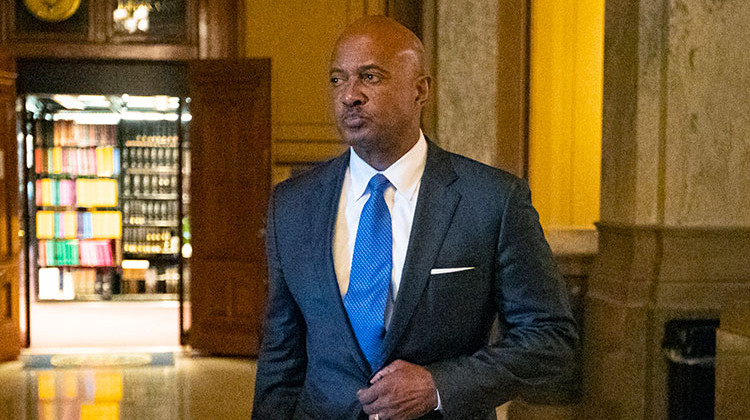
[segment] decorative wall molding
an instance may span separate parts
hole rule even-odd
[[[623,419],[637,418],[666,419],[667,403],[666,381],[667,367],[661,348],[665,325],[669,320],[683,318],[718,318],[725,306],[738,297],[750,298],[750,228],[706,227],[674,227],[599,223],[599,251],[587,287],[585,323],[585,351],[584,366],[585,412],[591,419],[606,414],[608,418]],[[606,390],[619,389],[616,395]]]

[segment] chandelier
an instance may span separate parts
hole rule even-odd
[[[149,14],[152,8],[149,0],[118,0],[118,6],[113,13],[113,17],[115,26],[118,31],[125,31],[129,33],[144,32],[148,32],[149,26]]]

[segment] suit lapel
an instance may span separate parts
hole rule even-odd
[[[325,226],[325,230],[322,234],[324,239],[321,249],[311,255],[323,252],[323,280],[320,284],[322,295],[330,303],[326,306],[330,309],[332,328],[340,332],[340,338],[345,348],[349,349],[354,360],[365,375],[369,376],[371,372],[369,365],[361,351],[351,326],[341,297],[335,270],[333,256],[333,240],[338,209],[343,181],[349,161],[349,150],[333,161],[329,168],[329,172],[321,178],[322,182],[320,195],[321,211],[325,216],[325,221],[317,226]]]
[[[456,208],[461,195],[448,187],[457,177],[451,164],[449,154],[428,141],[428,155],[424,173],[422,177],[409,243],[399,290],[391,322],[384,342],[384,360],[388,360],[389,356],[395,348],[409,321],[419,301],[425,287],[436,258],[452,220]]]

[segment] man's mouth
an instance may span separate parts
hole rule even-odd
[[[359,114],[346,114],[342,119],[342,123],[343,121],[345,127],[350,128],[358,128],[365,124],[366,119],[363,115]]]

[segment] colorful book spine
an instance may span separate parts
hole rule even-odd
[[[35,181],[36,191],[36,204],[39,206],[76,206],[76,182],[72,180],[39,179]]]
[[[114,265],[115,261],[111,240],[39,240],[39,265],[48,267],[65,266],[109,267]]]
[[[79,264],[79,253],[78,249],[79,245],[77,240],[39,240],[39,264],[42,266],[74,266]]]
[[[116,141],[116,125],[106,125],[78,124],[72,121],[66,121],[63,120],[54,122],[53,146],[113,146]]]
[[[110,266],[114,265],[114,261],[112,249],[110,241],[104,240],[92,240],[88,241],[82,241],[80,244],[80,257],[81,265],[86,266]]]
[[[117,181],[114,179],[76,179],[76,194],[78,207],[116,207],[118,202]]]
[[[67,148],[59,147],[35,149],[34,154],[35,172],[39,174],[47,174],[81,176],[89,176],[110,177],[120,174],[120,150],[110,146],[101,147],[89,147]]]
[[[119,239],[122,235],[122,217],[119,211],[76,212],[72,211],[59,212],[50,211],[36,211],[36,238],[41,239]]]

